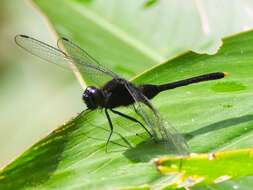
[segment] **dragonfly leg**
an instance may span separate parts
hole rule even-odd
[[[106,142],[106,152],[108,152],[108,144],[111,138],[113,131],[113,125],[109,114],[107,109],[105,109],[105,113],[108,121],[109,122],[110,132],[110,133]]]
[[[111,109],[110,109],[113,113],[123,117],[132,121],[139,124],[140,125],[141,125],[150,136],[152,138],[153,138],[152,134],[150,132],[141,122],[136,119],[132,117],[127,115],[115,110]]]
[[[132,146],[125,137],[120,134],[121,133],[113,132],[116,133],[128,146],[129,147],[120,144],[116,142],[110,141],[111,142],[114,144],[116,144],[120,146],[128,148],[128,147],[132,148]],[[106,130],[104,131],[110,132],[110,130],[106,129],[101,127],[101,129]]]

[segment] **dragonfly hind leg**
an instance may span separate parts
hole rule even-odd
[[[109,134],[108,138],[106,142],[106,154],[108,151],[108,145],[110,141],[111,137],[113,133],[113,125],[109,114],[107,109],[105,109],[105,113],[109,124],[110,130],[109,129]],[[131,148],[132,146],[127,140],[126,138],[121,135],[122,134],[117,133],[126,144]]]
[[[136,123],[137,123],[142,127],[143,127],[144,130],[148,133],[151,138],[153,138],[153,136],[150,132],[141,122],[136,119],[132,117],[127,115],[115,110],[111,109],[110,109],[113,113],[123,117]]]

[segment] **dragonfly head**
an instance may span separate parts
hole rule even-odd
[[[90,86],[86,88],[83,94],[83,100],[87,106],[89,110],[90,109],[94,109],[98,108],[98,107],[103,105],[103,94],[101,90],[95,87],[91,86]]]

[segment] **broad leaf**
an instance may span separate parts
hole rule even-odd
[[[169,152],[161,145],[147,139],[142,128],[117,117],[112,118],[116,132],[113,137],[113,141],[110,145],[110,153],[105,153],[105,141],[108,135],[108,124],[103,113],[99,111],[81,115],[55,131],[47,137],[36,144],[3,170],[0,176],[0,189],[63,189],[115,189],[131,187],[138,187],[143,189],[151,187],[161,187],[173,180],[175,176],[162,177],[151,160]],[[227,78],[217,81],[212,81],[185,87],[162,93],[153,100],[154,104],[164,117],[176,126],[179,131],[187,138],[191,152],[208,152],[223,149],[231,149],[252,146],[253,115],[252,110],[253,105],[252,96],[253,84],[252,80],[253,64],[253,32],[247,32],[224,40],[224,45],[216,55],[200,55],[190,52],[156,67],[144,73],[135,79],[135,83],[152,83],[157,84],[215,71],[226,71],[231,74]],[[228,189],[234,185],[248,187],[249,190],[252,185],[252,178],[241,178],[239,184],[231,181],[213,188]],[[130,141],[132,148],[124,142],[117,133],[121,134]],[[131,111],[124,109],[120,110],[135,115]]]
[[[200,52],[211,53],[215,53],[221,44],[220,37],[253,27],[253,22],[247,11],[252,9],[253,4],[249,2],[233,1],[235,2],[228,1],[224,4],[219,1],[214,1],[207,3],[203,1],[154,1],[152,5],[146,0],[137,1],[97,0],[33,0],[47,17],[59,36],[63,36],[71,39],[82,47],[101,62],[116,72],[119,72],[127,77],[132,76],[155,64],[160,63],[177,54],[190,49]],[[242,14],[234,14],[238,12]],[[215,12],[215,15],[211,14]]]
[[[39,0],[33,1],[48,19],[52,28],[56,29],[59,35],[72,39],[105,65],[124,76],[132,76],[150,66],[177,54],[187,49],[192,49],[199,52],[206,52],[211,53],[216,51],[220,43],[220,37],[251,28],[253,23],[252,14],[252,1],[248,0],[240,1],[235,0],[213,1],[207,1],[195,0],[191,1],[165,0],[157,0],[153,1],[143,0],[136,1],[122,0]],[[19,49],[4,49],[6,53],[1,58],[8,56],[16,66],[3,60],[0,61],[13,68],[10,73],[6,71],[6,80],[1,80],[1,87],[2,93],[0,105],[3,110],[1,117],[1,158],[1,167],[9,162],[27,147],[55,128],[54,123],[58,123],[79,111],[83,106],[80,96],[80,85],[71,82],[74,78],[63,71],[49,64],[42,62],[38,65],[39,60],[26,54]],[[50,40],[48,30],[45,26],[46,22],[41,22],[40,15],[25,2],[4,0],[1,9],[10,13],[3,17],[9,20],[1,27],[11,38],[18,33],[28,34],[44,41]],[[23,72],[20,72],[20,65],[25,65]],[[15,120],[10,120],[9,115],[15,115]],[[6,39],[6,43],[10,44],[11,39]],[[5,48],[5,40],[0,42]],[[36,106],[36,112],[33,111]],[[67,77],[69,82],[66,82]]]
[[[165,156],[160,158],[156,160],[157,169],[164,175],[176,174],[179,176],[171,184],[174,188],[183,187],[191,187],[195,185],[206,184],[217,184],[221,183],[230,179],[237,178],[243,176],[248,176],[253,175],[253,169],[252,171],[253,163],[253,149],[237,149],[239,150],[225,151],[215,153],[201,154],[192,154],[189,156]]]

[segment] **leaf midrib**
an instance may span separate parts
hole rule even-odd
[[[130,46],[133,47],[144,55],[152,60],[156,63],[164,62],[166,58],[162,56],[155,52],[155,50],[142,43],[132,36],[131,36],[127,33],[112,23],[105,19],[104,19],[93,11],[83,6],[80,9],[80,5],[75,2],[71,2],[65,1],[66,4],[76,12],[77,12],[95,24],[99,26],[116,37]]]

